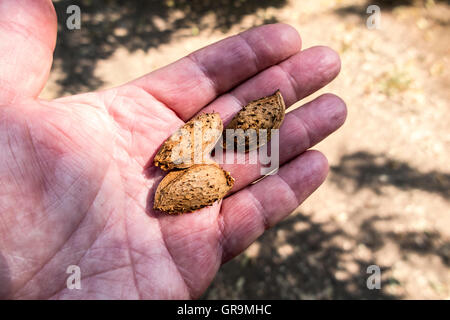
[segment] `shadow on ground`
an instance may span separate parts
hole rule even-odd
[[[380,249],[389,241],[395,243],[403,254],[415,253],[427,256],[431,256],[433,255],[439,257],[444,265],[450,266],[450,242],[444,241],[438,232],[404,232],[398,233],[390,231],[382,231],[376,227],[376,223],[380,221],[392,221],[394,217],[386,217],[372,216],[365,219],[360,225],[360,233],[359,242],[365,245],[371,250],[376,251]]]
[[[406,190],[417,189],[438,194],[446,199],[450,199],[450,174],[435,171],[425,172],[421,172],[404,162],[389,158],[384,155],[374,154],[366,152],[357,152],[352,154],[343,156],[338,165],[331,167],[332,174],[330,180],[342,188],[351,188],[355,193],[364,188],[369,188],[378,194],[382,194],[382,187],[387,186],[394,186],[402,190]]]
[[[240,22],[244,16],[253,13],[259,8],[278,7],[284,6],[287,0],[206,0],[128,1],[114,0],[100,1],[84,0],[80,1],[62,0],[54,2],[58,17],[58,38],[54,56],[55,61],[61,68],[64,74],[60,80],[61,90],[59,94],[77,93],[97,89],[103,82],[93,74],[97,61],[111,56],[118,47],[125,47],[131,52],[140,49],[146,51],[150,48],[169,42],[175,31],[185,28],[191,28],[193,36],[202,29],[227,31],[235,24]],[[66,12],[67,8],[75,3],[81,10],[81,30],[69,30],[66,26],[66,21],[69,16]],[[276,22],[276,17],[271,17],[261,23],[268,23]],[[208,23],[203,21],[206,16],[211,17]]]
[[[287,219],[272,229],[267,231],[257,242],[257,250],[247,251],[223,266],[213,284],[204,295],[204,299],[400,299],[404,296],[391,294],[385,287],[401,285],[401,281],[391,276],[391,265],[380,265],[375,255],[387,245],[393,245],[401,255],[400,259],[407,259],[408,254],[413,253],[425,257],[438,256],[444,265],[449,266],[450,260],[450,242],[446,241],[439,232],[418,232],[412,231],[394,232],[385,226],[397,222],[398,214],[387,215],[377,207],[371,208],[362,207],[349,214],[353,226],[351,234],[339,227],[335,220],[324,223],[316,223],[308,216],[299,213]],[[417,189],[435,193],[445,198],[449,197],[450,175],[437,172],[420,172],[403,162],[390,159],[385,156],[362,152],[343,156],[338,165],[332,167],[330,180],[338,185],[345,192],[351,194],[365,188],[369,188],[375,193],[381,193],[383,186],[390,185],[402,190]],[[367,267],[375,264],[381,268],[381,290],[367,288],[368,273]],[[362,255],[357,252],[362,246],[367,254]],[[347,248],[343,242],[353,243]]]
[[[356,236],[351,236],[341,231],[327,231],[333,222],[322,224],[312,222],[309,217],[299,214],[286,220],[264,234],[258,241],[260,250],[254,258],[244,253],[222,267],[213,283],[202,299],[403,299],[403,296],[390,294],[385,290],[387,286],[401,285],[400,281],[392,276],[388,276],[392,266],[378,264],[374,259],[374,253],[382,249],[385,244],[392,243],[404,254],[415,253],[424,256],[438,256],[448,267],[450,259],[450,242],[443,242],[439,233],[413,232],[396,233],[382,230],[376,227],[376,222],[387,219],[375,216],[361,220]],[[367,282],[372,273],[367,271],[370,265],[379,265],[381,272],[381,289],[368,289]],[[347,238],[351,238],[357,243],[357,247],[352,247],[347,250],[336,244]],[[370,258],[359,258],[355,252],[361,245],[371,252]],[[285,235],[284,244],[278,243],[280,232]],[[286,253],[279,249],[287,246],[293,249]],[[346,268],[346,263],[351,263],[353,269]]]
[[[299,214],[286,220],[273,229],[267,232],[259,239],[260,251],[256,257],[250,258],[244,254],[224,265],[213,284],[203,298],[210,299],[220,298],[243,299],[394,299],[399,297],[387,294],[382,290],[368,290],[367,285],[367,280],[370,275],[367,271],[367,267],[377,263],[373,261],[353,260],[357,267],[352,274],[347,274],[341,265],[347,251],[332,243],[335,237],[348,237],[341,231],[326,231],[327,225],[314,223],[306,216]],[[285,234],[285,243],[281,247],[289,246],[294,249],[287,257],[277,244],[280,232]],[[382,289],[388,282],[396,281],[392,279],[382,279],[381,284]],[[344,271],[345,277],[339,279],[336,275],[340,271]],[[382,274],[390,268],[385,266],[379,266]],[[303,230],[298,230],[300,224]]]

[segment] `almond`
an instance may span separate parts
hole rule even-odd
[[[193,118],[180,128],[165,141],[156,155],[154,159],[154,164],[163,170],[168,171],[174,169],[182,169],[187,168],[195,164],[210,163],[214,162],[209,158],[209,154],[212,150],[220,137],[223,129],[222,121],[218,113],[201,114]]]
[[[240,110],[226,127],[226,129],[242,129],[244,131],[236,131],[234,138],[230,141],[226,141],[226,130],[223,133],[223,149],[237,147],[238,150],[245,148],[245,151],[250,151],[256,149],[269,141],[271,137],[271,129],[279,129],[284,119],[285,111],[285,104],[282,95],[278,89],[274,94],[251,102],[246,105]],[[267,139],[262,139],[262,135],[260,138],[260,129],[267,129]]]
[[[234,180],[229,173],[225,171],[215,164],[201,164],[192,166],[187,169],[171,171],[167,174],[160,183],[156,191],[154,205],[154,209],[170,213],[184,213],[191,212],[212,204],[216,201],[223,198],[233,186]]]

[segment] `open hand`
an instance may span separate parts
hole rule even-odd
[[[337,54],[327,47],[315,47],[302,51],[300,37],[292,27],[282,24],[268,25],[252,29],[199,50],[176,62],[116,88],[46,101],[38,98],[50,71],[56,35],[56,16],[50,0],[2,0],[0,8],[0,298],[104,299],[197,298],[206,290],[222,263],[239,254],[268,228],[287,216],[325,180],[328,168],[326,158],[317,151],[306,151],[342,125],[346,116],[346,105],[334,95],[326,94],[287,114],[280,131],[280,166],[279,172],[251,185],[260,175],[259,165],[222,165],[237,180],[232,192],[220,202],[191,214],[170,216],[152,211],[154,191],[164,174],[151,164],[152,159],[165,139],[186,121],[202,110],[218,111],[225,123],[248,101],[273,93],[279,87],[288,106],[319,89],[333,79],[339,72],[340,64]],[[76,264],[81,270],[81,290],[66,288],[67,267]]]

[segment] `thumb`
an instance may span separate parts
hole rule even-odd
[[[52,58],[56,40],[57,22],[55,10],[50,0],[0,0],[0,104],[5,104],[26,98],[34,98],[38,96],[47,81],[52,62]]]

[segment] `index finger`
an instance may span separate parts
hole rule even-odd
[[[229,90],[233,87],[262,70],[283,60],[300,51],[301,47],[301,40],[299,35],[293,27],[285,24],[272,24],[251,29],[208,46],[195,52],[175,62],[128,83],[142,88],[174,111],[182,119],[186,121],[219,95]]]

